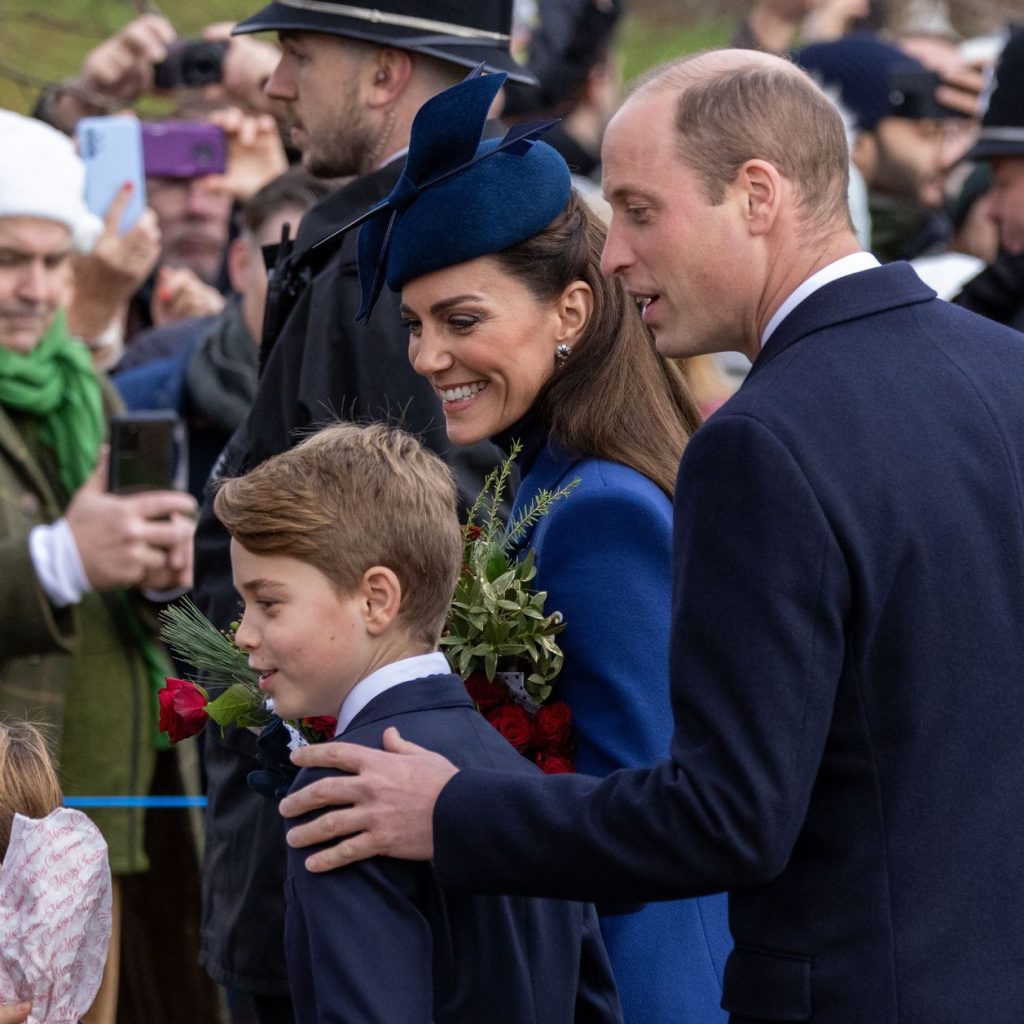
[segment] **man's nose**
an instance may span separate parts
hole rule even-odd
[[[622,235],[622,231],[619,229],[615,215],[613,215],[608,231],[602,253],[601,262],[601,270],[604,275],[609,278],[621,273],[632,263],[632,254]]]
[[[23,267],[19,277],[17,294],[20,299],[42,304],[50,300],[53,287],[53,273],[49,271],[40,260],[32,260]]]
[[[296,95],[293,79],[285,65],[285,59],[283,55],[273,72],[264,84],[263,91],[269,98],[286,101],[291,101],[295,99]]]

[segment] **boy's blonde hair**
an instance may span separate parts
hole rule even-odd
[[[6,856],[15,814],[38,819],[44,818],[62,804],[63,798],[56,772],[40,730],[28,722],[12,720],[0,723],[0,861]]]
[[[442,460],[408,433],[380,424],[336,423],[307,438],[295,448],[272,457],[246,475],[225,481],[215,497],[214,511],[234,540],[253,553],[290,556],[320,570],[343,594],[355,591],[368,568],[378,565],[394,570],[403,589],[398,621],[411,638],[435,646],[444,623],[462,560],[462,536],[457,513],[457,492],[450,471]]]

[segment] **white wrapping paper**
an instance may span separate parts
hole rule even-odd
[[[42,820],[15,815],[9,847],[0,872],[0,1004],[29,1000],[34,1004],[29,1024],[76,1024],[91,1005],[101,982],[111,930],[111,881],[106,845],[96,826],[82,812],[60,807]]]

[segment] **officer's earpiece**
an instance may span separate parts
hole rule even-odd
[[[387,71],[383,69],[379,69],[376,73],[375,78],[375,84],[382,84],[387,81],[388,75]]]

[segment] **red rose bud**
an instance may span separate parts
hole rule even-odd
[[[337,727],[337,719],[332,716],[316,716],[302,719],[303,724],[312,730],[320,733],[327,737],[333,737]]]
[[[534,719],[534,742],[539,750],[550,753],[568,753],[572,748],[572,714],[570,708],[563,702],[555,702],[539,708]]]
[[[522,754],[530,745],[533,733],[533,725],[529,716],[522,707],[512,703],[501,706],[485,716],[488,721]]]
[[[535,757],[535,762],[542,771],[547,774],[575,773],[575,767],[571,759],[563,755],[546,753],[540,753]]]
[[[465,679],[464,684],[467,691],[481,712],[485,714],[507,702],[509,695],[508,691],[503,685],[496,681],[489,681],[485,673],[481,672],[475,672]]]
[[[482,535],[482,528],[478,525],[473,524],[464,526],[464,532],[467,539],[471,541],[477,541]]]
[[[184,680],[167,677],[165,681],[165,687],[158,692],[159,706],[159,730],[168,734],[172,743],[177,743],[202,731],[208,719],[205,709],[208,700],[204,691],[194,683]]]

